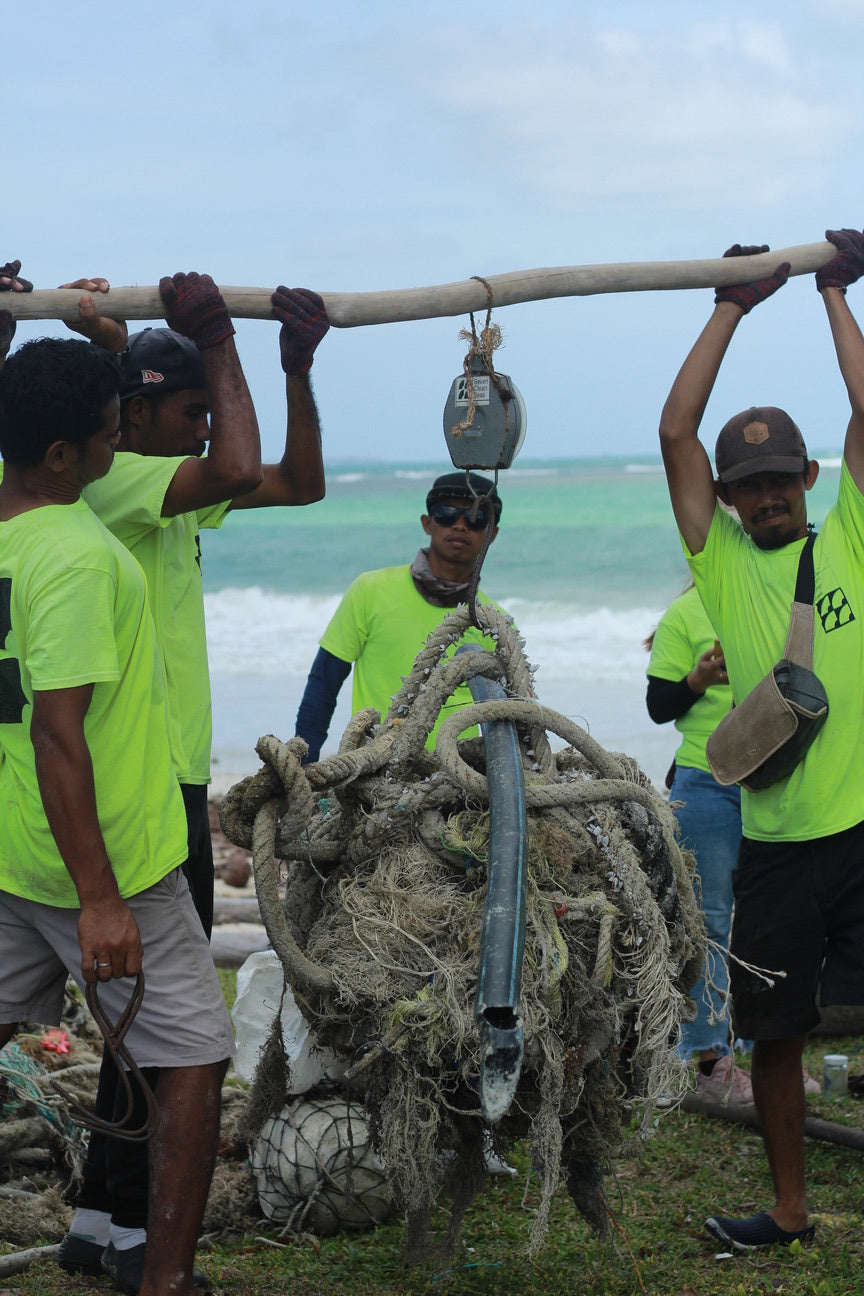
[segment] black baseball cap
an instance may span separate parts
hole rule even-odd
[[[776,407],[752,407],[731,418],[720,431],[715,448],[715,462],[718,479],[723,483],[731,483],[761,472],[804,473],[808,459],[806,446],[801,432],[788,413]]]
[[[121,402],[139,394],[148,396],[168,392],[207,387],[207,380],[199,349],[189,338],[168,328],[149,328],[130,337],[127,349],[120,357],[122,372],[120,396]]]
[[[466,475],[464,471],[445,474],[436,478],[426,497],[427,513],[434,504],[445,499],[463,499],[471,501],[477,496],[488,496],[494,508],[496,523],[500,520],[502,509],[502,502],[497,493],[497,487],[493,481],[476,473],[471,473],[467,476],[470,487],[466,481]]]

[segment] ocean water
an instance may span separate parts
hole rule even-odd
[[[523,462],[500,474],[499,489],[503,503],[502,525],[483,567],[482,588],[516,618],[536,674],[538,700],[585,727],[607,749],[631,754],[653,780],[661,781],[675,751],[676,730],[651,723],[644,705],[647,656],[642,642],[688,579],[659,457]],[[410,561],[425,539],[419,523],[429,483],[450,466],[444,461],[427,465],[366,463],[328,465],[326,499],[308,508],[231,513],[219,532],[202,532],[203,573],[213,696],[215,786],[222,787],[259,766],[253,747],[260,734],[293,735],[296,712],[320,636],[347,585],[361,571]],[[808,500],[809,517],[818,524],[836,497],[840,458],[821,456],[822,472]],[[350,713],[350,679],[344,684],[324,754],[335,750]]]

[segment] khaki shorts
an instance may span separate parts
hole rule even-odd
[[[142,1004],[124,1040],[139,1067],[182,1067],[208,1065],[234,1056],[233,1031],[207,941],[181,869],[176,868],[158,883],[126,901],[139,927],[144,953],[145,991]],[[82,987],[80,947],[77,934],[79,910],[45,905],[0,891],[0,1024],[26,1020],[48,1025],[59,1025],[67,973]],[[135,987],[130,977],[98,983],[99,1002],[111,1022],[117,1020]]]

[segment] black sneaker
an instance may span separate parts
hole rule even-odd
[[[101,1268],[97,1272],[104,1272],[112,1278],[119,1290],[129,1296],[138,1296],[141,1287],[146,1247],[146,1242],[127,1249],[119,1250],[110,1242],[101,1255]],[[193,1274],[193,1285],[204,1293],[210,1293],[210,1284],[206,1275],[197,1272]]]
[[[775,1245],[787,1246],[798,1240],[802,1245],[813,1243],[815,1235],[815,1225],[811,1224],[798,1231],[788,1231],[781,1229],[767,1212],[761,1212],[755,1216],[741,1220],[712,1216],[706,1220],[705,1227],[718,1240],[737,1251],[747,1251]]]
[[[70,1274],[85,1274],[95,1276],[102,1275],[101,1257],[105,1248],[101,1245],[71,1232],[67,1232],[61,1241],[57,1255],[57,1262],[60,1268]]]
[[[110,1241],[101,1256],[101,1270],[112,1278],[119,1290],[129,1296],[137,1296],[140,1290],[142,1280],[146,1242],[130,1248],[119,1250]]]

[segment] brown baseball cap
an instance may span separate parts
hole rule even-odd
[[[715,448],[715,462],[718,479],[725,484],[762,472],[803,473],[808,459],[806,446],[799,428],[785,411],[776,407],[753,407],[731,418],[719,433]]]

